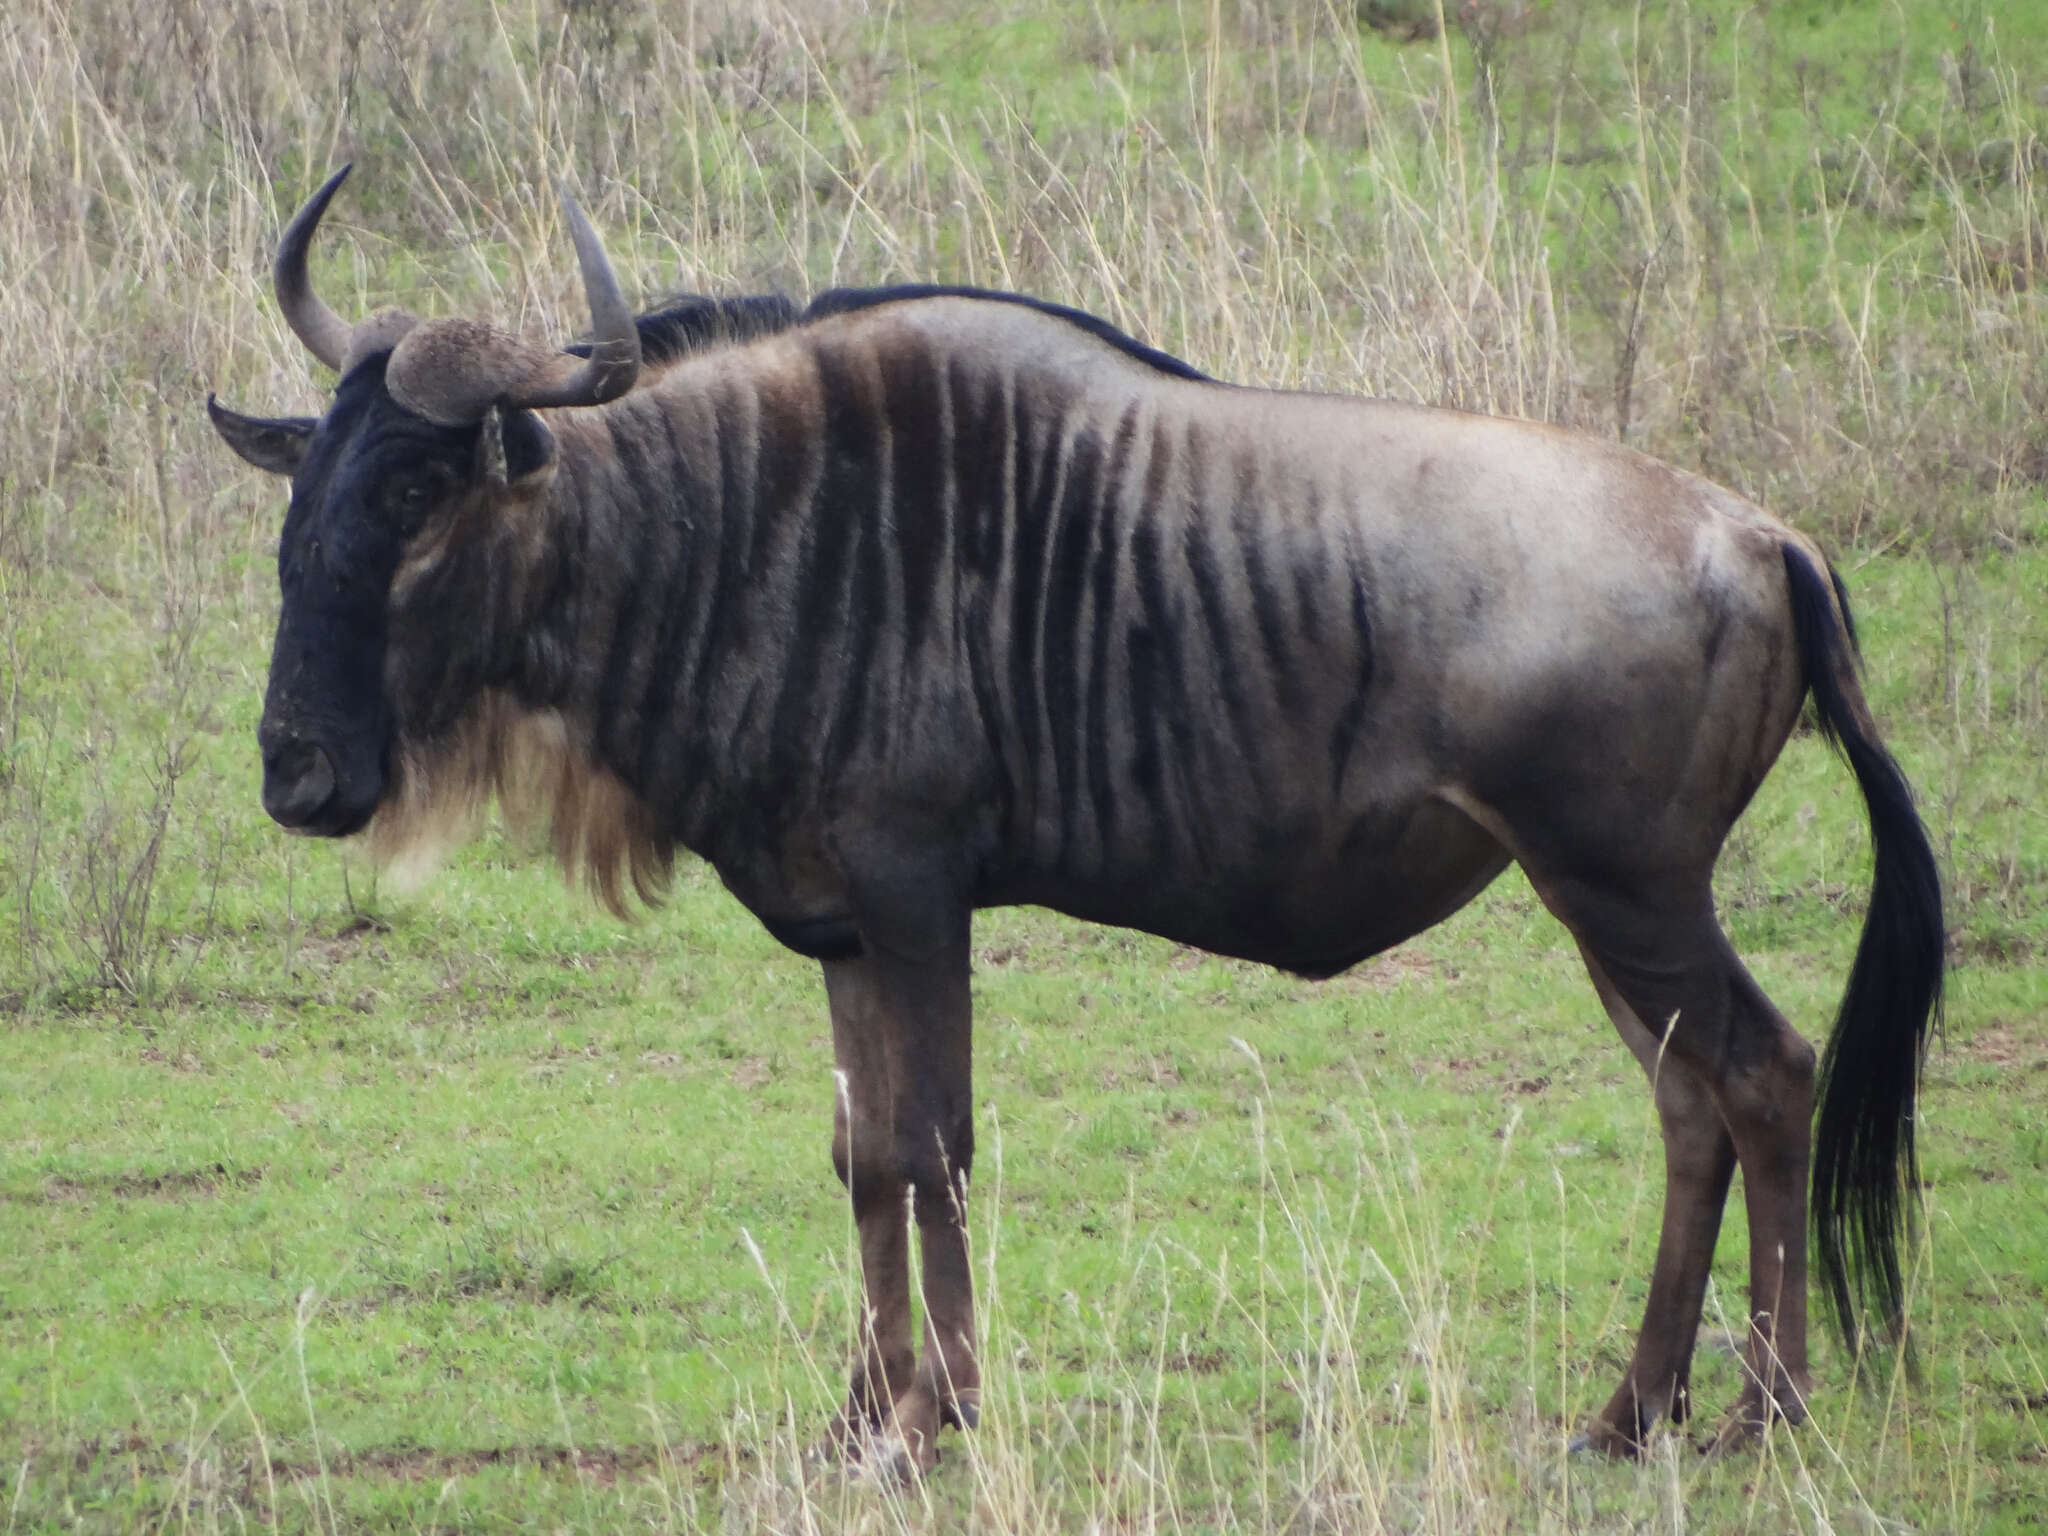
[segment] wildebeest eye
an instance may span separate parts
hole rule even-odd
[[[424,480],[413,480],[394,488],[387,503],[395,514],[403,532],[408,535],[417,530],[434,498],[434,487]]]

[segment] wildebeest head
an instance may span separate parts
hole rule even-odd
[[[553,470],[556,444],[537,409],[600,404],[630,390],[641,366],[638,334],[599,241],[572,198],[563,198],[595,324],[589,359],[548,350],[486,326],[462,320],[421,321],[398,310],[350,326],[312,293],[305,255],[326,207],[349,170],[344,166],[309,200],[286,228],[274,266],[275,291],[289,325],[311,353],[341,375],[332,405],[323,417],[267,419],[240,415],[208,399],[213,425],[242,458],[293,482],[278,558],[282,601],[260,731],[264,809],[286,828],[332,837],[361,831],[387,797],[404,753],[454,731],[484,689],[503,680],[524,597],[504,590],[508,567],[517,585],[534,586],[537,559],[464,559],[462,555],[528,538]],[[472,588],[479,582],[495,585],[487,605]]]

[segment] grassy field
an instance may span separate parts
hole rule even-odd
[[[1272,1530],[2028,1530],[2048,1521],[2048,605],[2048,11],[1986,5],[1464,5],[1316,5],[571,3],[394,0],[378,7],[19,0],[0,21],[0,841],[0,1530]],[[1218,374],[1542,416],[1627,440],[1735,486],[1832,543],[1859,602],[1875,707],[1919,788],[1951,894],[1955,972],[1924,1099],[1925,1209],[1911,1274],[1922,1377],[1880,1368],[1866,1390],[1823,1344],[1813,1424],[1723,1464],[1667,1434],[1640,1468],[1582,1463],[1563,1448],[1626,1362],[1655,1240],[1661,1167],[1648,1092],[1600,1013],[1566,937],[1513,873],[1454,921],[1341,979],[1317,985],[1030,911],[985,914],[976,928],[980,1154],[973,1221],[990,1370],[986,1421],[920,1489],[884,1491],[806,1466],[851,1338],[851,1232],[825,1153],[832,1083],[821,985],[693,865],[665,910],[621,926],[495,827],[418,891],[394,891],[344,850],[282,837],[260,813],[253,737],[274,610],[278,493],[212,439],[205,391],[258,411],[317,410],[328,383],[283,329],[264,276],[280,218],[342,159],[359,165],[319,255],[319,285],[345,315],[394,301],[567,338],[584,317],[548,178],[572,181],[641,294],[915,280],[1003,284],[1093,309]],[[1869,875],[1861,809],[1848,773],[1802,733],[1729,845],[1720,892],[1734,941],[1787,1014],[1818,1036],[1846,977]],[[1696,1384],[1710,1414],[1734,1399],[1745,1232],[1732,1205]]]

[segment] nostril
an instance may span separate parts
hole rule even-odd
[[[273,776],[285,781],[295,780],[306,772],[320,752],[316,744],[301,738],[288,736],[260,740],[266,776]]]
[[[304,827],[335,796],[336,778],[333,762],[326,750],[315,743],[292,738],[265,750],[262,800],[267,813],[281,825],[292,828]]]

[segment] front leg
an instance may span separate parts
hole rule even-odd
[[[979,1381],[965,1215],[971,1159],[971,1030],[968,951],[964,921],[959,938],[929,957],[910,961],[870,944],[860,958],[824,963],[839,1078],[832,1160],[851,1198],[862,1262],[863,1324],[846,1405],[834,1434],[846,1454],[887,1456],[906,1471],[923,1472],[936,1462],[936,1438],[942,1421],[971,1425],[978,1419]],[[926,1345],[922,1362],[913,1351],[907,1244],[913,1214],[922,1244]]]

